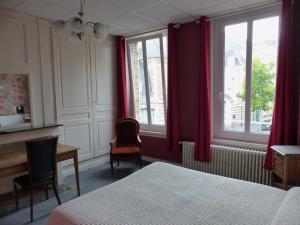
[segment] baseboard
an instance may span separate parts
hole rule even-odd
[[[183,164],[172,162],[165,160],[160,159],[147,156],[142,156],[142,160],[149,162],[163,162],[179,166],[183,166],[181,165]]]
[[[106,163],[109,162],[109,154],[107,154],[96,158],[85,161],[79,163],[79,171],[85,171],[101,165]],[[73,164],[66,166],[62,168],[62,176],[63,178],[67,176],[73,175],[75,173]]]

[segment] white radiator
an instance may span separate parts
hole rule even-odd
[[[219,175],[243,180],[269,185],[271,184],[271,173],[263,168],[263,165],[266,153],[261,151],[254,150],[248,149],[244,149],[233,147],[218,145],[211,145],[212,155],[212,159],[210,163],[205,163],[194,160],[194,142],[182,142],[183,164],[184,167],[196,170]]]

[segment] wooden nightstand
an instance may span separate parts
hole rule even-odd
[[[283,189],[287,190],[289,185],[299,186],[300,184],[300,146],[284,145],[275,145],[270,148],[273,150],[273,155],[272,160],[273,164],[272,173],[272,185],[273,187],[274,180],[278,178],[282,180]]]

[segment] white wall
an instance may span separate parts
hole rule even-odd
[[[99,43],[92,37],[88,36],[84,42],[75,44],[70,42],[65,32],[55,32],[48,21],[30,16],[0,10],[0,73],[16,73],[29,75],[32,116],[33,125],[56,122],[63,123],[64,127],[60,131],[61,137],[60,142],[79,147],[80,169],[86,169],[104,162],[108,161],[109,142],[113,135],[113,127],[115,115],[115,47],[114,39]],[[6,192],[12,188],[11,181],[13,177],[0,178],[0,193]],[[59,166],[66,175],[73,173],[73,165],[67,162]]]
[[[41,124],[44,120],[42,92],[42,81],[39,52],[39,45],[38,47],[39,40],[37,19],[29,16],[20,15],[15,13],[11,13],[0,10],[0,17],[0,73],[6,73],[29,74],[29,82],[31,98],[32,120],[34,124]]]

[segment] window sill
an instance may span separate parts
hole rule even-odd
[[[237,141],[221,139],[212,139],[211,143],[213,144],[220,145],[231,146],[241,148],[249,149],[253,149],[259,151],[265,152],[267,149],[267,145],[265,144],[252,143],[248,142]]]
[[[161,132],[157,132],[142,130],[140,130],[140,135],[143,136],[153,137],[162,138],[166,138],[166,133]]]

